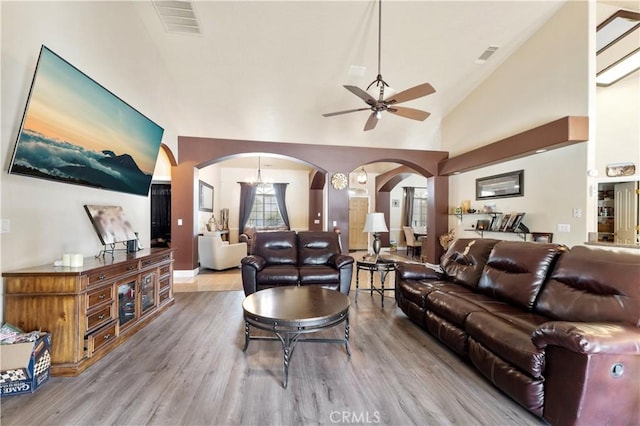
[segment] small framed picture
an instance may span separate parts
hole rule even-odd
[[[531,234],[532,236],[532,241],[542,243],[552,243],[553,233],[547,233],[535,232]]]
[[[484,231],[489,230],[490,230],[490,220],[486,219],[488,220],[478,220],[476,224],[476,230]]]
[[[525,214],[526,213],[517,213],[514,220],[513,221],[510,231],[513,232],[518,232],[518,229],[520,225]]]

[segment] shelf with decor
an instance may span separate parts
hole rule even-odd
[[[525,241],[530,230],[522,222],[523,217],[526,216],[524,212],[503,213],[499,212],[480,212],[478,213],[466,213],[454,214],[461,219],[466,215],[483,215],[490,216],[492,220],[478,220],[475,225],[472,225],[472,229],[465,229],[465,231],[471,231],[475,232],[483,238],[485,232],[492,233],[496,233],[515,234]]]
[[[465,229],[465,231],[473,231],[475,232],[483,238],[484,238],[484,233],[495,233],[512,234],[517,235],[525,241],[529,232],[519,231],[495,231],[480,229],[481,230],[475,229]]]
[[[462,221],[464,216],[470,216],[487,215],[492,217],[493,218],[497,217],[497,216],[503,214],[500,212],[482,212],[474,211],[473,213],[469,212],[465,213],[459,212],[461,213],[449,213],[449,215],[458,217],[458,219]]]

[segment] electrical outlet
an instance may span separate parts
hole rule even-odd
[[[570,224],[558,224],[557,228],[558,232],[570,232]]]
[[[581,218],[582,216],[582,209],[578,208],[573,208],[573,218]]]
[[[10,221],[7,219],[1,219],[0,222],[0,233],[9,233],[10,231]]]
[[[177,221],[177,225],[180,226],[184,225],[183,224],[183,220],[182,219],[178,219]]]

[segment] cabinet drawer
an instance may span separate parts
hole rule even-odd
[[[163,276],[169,274],[171,270],[171,265],[169,264],[160,267],[160,276]]]
[[[111,324],[87,336],[87,354],[90,358],[94,352],[107,345],[117,337],[117,331],[118,329],[117,324],[114,320]]]
[[[93,274],[89,275],[89,286],[103,282],[107,281],[134,271],[138,271],[138,262],[132,262],[119,266],[119,267],[101,270]]]
[[[143,268],[147,267],[151,265],[162,263],[171,260],[171,253],[169,253],[162,255],[158,256],[148,257],[141,260],[141,267]]]
[[[94,307],[106,302],[109,302],[113,300],[113,285],[107,285],[91,291],[87,293],[87,311]]]
[[[167,301],[170,297],[170,292],[168,288],[167,287],[166,291],[161,292],[159,295],[159,305],[161,305]]]
[[[159,287],[159,291],[161,292],[169,288],[171,284],[171,280],[169,276],[168,276],[161,279],[160,278]]]
[[[95,312],[87,316],[87,331],[91,332],[92,331],[112,320],[112,308],[113,304],[111,303],[106,305]]]

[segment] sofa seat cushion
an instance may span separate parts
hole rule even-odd
[[[501,305],[499,301],[494,300],[482,294],[475,293],[460,286],[455,289],[443,288],[432,292],[427,295],[426,302],[426,308],[458,327],[463,328],[467,317],[471,312],[482,311],[486,310],[485,306]]]
[[[486,312],[474,312],[469,315],[466,322],[465,329],[469,336],[497,356],[511,364],[535,378],[542,378],[545,367],[544,350],[538,349],[532,342],[531,335],[540,324],[547,322],[548,318],[520,311],[515,307],[513,312],[494,313]]]
[[[455,290],[460,288],[460,286],[445,281],[413,280],[402,280],[399,284],[398,290],[402,296],[423,308],[426,306],[426,299],[427,295],[434,291],[441,289]]]
[[[334,284],[339,283],[339,270],[327,265],[307,265],[299,267],[299,275],[300,285],[317,284]]]
[[[297,285],[299,278],[298,268],[294,265],[274,265],[270,266],[267,266],[257,273],[257,284],[262,286],[266,285],[270,286],[289,285]]]

